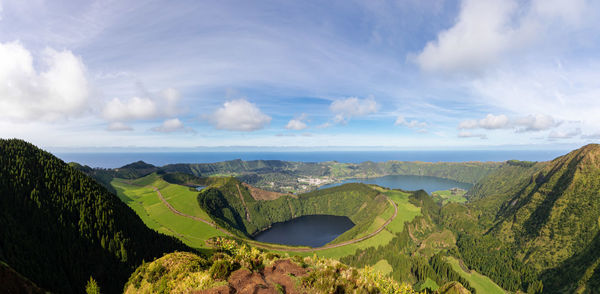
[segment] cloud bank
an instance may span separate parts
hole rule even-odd
[[[367,97],[369,98],[361,99],[356,97],[352,97],[344,99],[339,99],[332,102],[330,106],[330,110],[335,114],[334,120],[336,123],[340,123],[344,124],[348,122],[351,118],[365,116],[377,112],[379,106],[375,100],[373,96]]]
[[[486,129],[490,130],[501,129],[515,129],[516,132],[534,132],[552,129],[560,125],[562,122],[548,115],[538,114],[519,117],[509,119],[505,114],[498,115],[488,114],[485,118],[478,120],[466,120],[461,122],[458,127],[460,129]]]
[[[172,118],[174,119],[168,119],[163,122],[160,126],[152,128],[151,130],[155,132],[168,133],[176,132],[179,131],[192,132],[194,131],[190,128],[185,128],[183,123],[177,118]]]
[[[124,121],[146,119],[152,119],[172,116],[180,113],[177,104],[180,99],[180,95],[175,89],[169,88],[156,95],[149,97],[134,97],[127,100],[123,100],[119,98],[114,98],[107,103],[104,107],[102,114],[104,118],[110,121]]]
[[[308,128],[308,126],[305,121],[306,119],[306,114],[302,114],[300,117],[290,120],[285,127],[286,129],[293,130],[302,130]]]
[[[271,117],[265,114],[254,104],[244,99],[239,99],[225,102],[222,107],[218,108],[212,115],[210,119],[216,129],[235,131],[243,131],[247,132],[254,131],[264,128],[271,121]]]
[[[86,74],[86,69],[80,57],[75,56],[72,52],[67,50],[59,51],[49,48],[43,50],[38,61],[34,61],[34,56],[20,42],[0,43],[0,117],[15,121],[31,121],[36,120],[53,121],[65,119],[82,114],[87,108],[90,91]],[[34,64],[40,64],[40,68],[35,68]]]
[[[516,0],[462,0],[461,9],[456,22],[451,28],[438,33],[436,40],[428,42],[420,53],[413,58],[422,70],[430,72],[480,72],[512,52],[525,49],[539,42],[542,37],[555,33],[557,28],[566,31],[577,29],[588,5],[585,0],[534,0],[527,4],[520,6],[520,2]]]

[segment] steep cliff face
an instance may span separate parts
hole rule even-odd
[[[550,291],[549,285],[553,285],[557,291],[570,291],[580,287],[592,287],[600,274],[597,269],[599,263],[600,250],[596,250],[599,244],[600,232],[600,145],[590,144],[551,161],[527,166],[502,168],[491,175],[474,191],[479,199],[474,202],[481,210],[485,219],[485,212],[493,212],[493,224],[487,233],[505,242],[513,244],[519,249],[519,258],[543,273],[544,289]],[[494,202],[502,203],[494,209],[489,209]]]
[[[105,293],[119,293],[129,274],[142,262],[171,251],[189,249],[178,240],[158,233],[146,227],[133,210],[95,181],[51,154],[21,140],[0,140],[0,260],[42,288],[59,293],[82,293],[91,275],[97,280]]]

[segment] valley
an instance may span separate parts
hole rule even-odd
[[[147,262],[178,249],[191,254],[177,262],[188,269],[187,260],[196,260],[201,265],[185,279],[210,279],[200,287],[242,287],[234,281],[244,268],[264,277],[271,274],[253,266],[249,255],[266,265],[284,263],[304,264],[316,273],[338,263],[376,274],[371,283],[391,278],[401,288],[430,292],[461,289],[475,293],[527,292],[532,293],[593,292],[598,282],[599,209],[597,203],[600,173],[600,146],[589,145],[549,162],[510,161],[485,165],[494,167],[472,186],[460,185],[449,179],[397,175],[398,183],[432,180],[429,191],[393,189],[374,184],[373,179],[355,180],[302,193],[285,193],[263,189],[242,181],[248,174],[239,177],[223,176],[222,171],[215,171],[218,175],[204,176],[156,167],[139,162],[114,170],[93,169],[73,163],[67,165],[21,141],[3,141],[4,188],[21,191],[7,180],[16,173],[6,168],[22,161],[34,162],[40,158],[54,163],[53,167],[69,179],[86,182],[112,203],[108,207],[121,207],[121,215],[137,219],[136,234],[161,235]],[[82,270],[76,284],[52,283],[32,273],[16,256],[33,253],[34,245],[24,237],[15,239],[15,231],[4,232],[12,243],[2,243],[0,256],[7,266],[42,288],[72,292],[93,277],[104,291],[117,294],[118,284],[110,284],[107,279],[118,273],[122,282],[129,276],[128,289],[160,289],[158,282],[192,286],[175,275],[167,274],[155,281],[151,276],[162,267],[168,272],[171,265],[150,265],[131,260],[141,249],[127,249],[142,245],[139,237],[127,237],[125,229],[113,235],[116,241],[106,241],[107,237],[86,233],[83,205],[77,214],[66,208],[41,214],[37,201],[45,201],[49,204],[58,201],[43,195],[57,195],[38,185],[40,191],[23,194],[28,212],[52,219],[57,212],[64,221],[66,214],[78,220],[80,230],[63,229],[63,233],[80,242],[91,242],[114,263],[127,265],[110,275],[103,269]],[[257,241],[255,236],[276,226],[315,215],[322,216],[343,217],[352,223],[315,247],[291,243],[287,245]],[[456,172],[448,171],[451,175],[470,174],[468,166],[479,172],[481,168],[477,163],[452,164]],[[5,224],[12,224],[21,217],[6,209],[1,220]],[[58,181],[51,172],[36,177],[50,186]],[[94,208],[89,213],[115,226],[105,213]],[[327,281],[351,287],[348,280],[331,279]],[[80,195],[74,192],[73,201],[84,203]],[[303,286],[313,285],[303,273]],[[572,203],[579,208],[577,213],[565,204]],[[43,235],[58,234],[49,228]],[[2,201],[22,201],[18,198],[6,198]],[[168,260],[183,255],[164,255]],[[395,185],[386,176],[388,187]],[[64,187],[76,187],[75,181]],[[21,244],[18,250],[10,244]],[[35,257],[32,262],[43,263]],[[137,274],[130,275],[135,266]]]

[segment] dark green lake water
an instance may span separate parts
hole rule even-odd
[[[328,243],[344,232],[352,228],[354,224],[349,218],[344,216],[322,215],[309,215],[296,218],[286,222],[278,223],[273,224],[271,228],[256,235],[253,240],[264,242],[291,245],[301,245],[315,247],[319,247]]]
[[[315,247],[320,247],[330,242],[340,235],[354,226],[352,222],[349,218],[345,217],[326,215],[311,215],[293,219],[289,221],[275,224],[270,228],[258,234],[254,239],[263,242],[291,245],[301,245]],[[417,190],[422,189],[429,193],[440,190],[446,190],[457,187],[467,190],[471,188],[472,185],[451,180],[433,177],[417,176],[385,176],[385,177],[362,179],[349,179],[339,183],[324,185],[320,189],[336,186],[347,183],[359,182],[369,184],[376,184],[383,187],[407,190]]]

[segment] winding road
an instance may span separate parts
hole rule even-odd
[[[175,209],[163,196],[159,189],[155,186],[151,186],[152,188],[157,194],[160,200],[174,213],[181,216],[205,223],[214,227],[227,235],[244,241],[250,243],[254,246],[265,249],[295,252],[307,252],[318,251],[327,249],[336,248],[357,243],[373,237],[379,233],[397,216],[398,210],[397,204],[386,196],[389,203],[393,205],[394,209],[394,213],[383,225],[373,232],[365,236],[335,244],[326,245],[319,247],[311,248],[313,247],[303,247],[299,248],[284,246],[272,245],[268,245],[247,239],[242,239],[234,235],[228,231],[218,226],[215,222],[183,213]]]

